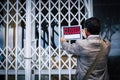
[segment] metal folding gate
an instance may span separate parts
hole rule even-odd
[[[60,41],[61,34],[61,30],[62,26],[81,25],[86,18],[93,16],[92,5],[93,7],[92,0],[25,0],[27,1],[21,0],[3,0],[1,1],[0,2],[0,78],[1,76],[5,78],[5,80],[57,80],[75,80],[75,76],[76,58],[71,55],[66,53],[66,52],[61,50]]]

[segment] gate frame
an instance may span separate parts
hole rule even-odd
[[[32,52],[30,48],[31,48],[32,39],[31,37],[32,33],[31,24],[31,20],[32,20],[31,16],[30,12],[31,14],[31,8],[32,8],[31,4],[32,0],[26,0],[26,39],[25,43],[26,41],[25,48],[25,54],[24,58],[25,62],[25,71],[26,72],[22,73],[22,71],[18,73],[18,64],[17,66],[18,60],[18,56],[17,58],[18,54],[17,55],[18,51],[17,44],[18,40],[17,36],[18,28],[16,27],[15,30],[16,28],[15,32],[16,30],[15,34],[16,32],[15,37],[16,37],[15,40],[15,48],[16,46],[15,53],[16,58],[15,63],[15,70],[9,70],[8,67],[8,60],[9,60],[8,56],[9,52],[8,54],[9,50],[8,42],[9,40],[8,41],[9,31],[9,0],[7,0],[6,5],[7,3],[7,18],[6,33],[6,37],[5,35],[6,39],[5,43],[6,45],[6,60],[5,73],[4,70],[0,70],[0,74],[3,74],[1,75],[5,74],[5,79],[8,80],[8,74],[15,74],[15,80],[19,79],[18,78],[18,74],[26,74],[25,75],[25,80],[31,80],[32,71],[31,66],[32,57],[30,56],[32,56],[31,52]],[[87,13],[88,11],[88,15],[87,19],[88,18],[93,16],[93,0],[83,0],[85,4],[86,10]],[[17,14],[16,18],[16,22],[15,20],[16,25],[17,27],[18,25],[18,17],[19,11],[18,13],[19,8],[18,10],[19,7],[18,6],[19,0],[16,0],[16,16]],[[60,25],[61,27],[60,16],[60,6],[59,4],[59,8],[58,12],[59,16],[58,25],[59,28],[57,29],[59,30],[58,33],[61,33],[60,29],[61,31]],[[50,18],[51,20],[50,13],[51,15],[50,8],[50,4],[51,0],[48,0],[49,4],[49,13],[48,11],[49,17],[49,24],[47,25],[51,25]],[[40,65],[42,64],[39,64],[39,69],[37,72],[36,70],[36,74],[39,74],[39,80],[41,79],[40,76],[41,78],[41,73],[42,73],[40,69]],[[59,72],[58,77],[59,75],[59,80],[61,80],[61,76],[62,70],[61,72],[61,67],[59,66]],[[49,76],[49,80],[51,80],[51,73],[50,64],[49,66],[49,73],[48,71]],[[71,80],[71,68],[69,66],[69,80]],[[60,51],[60,47],[62,46],[58,45],[59,46],[58,50],[59,48],[59,64],[60,66],[60,57],[61,59],[60,54],[61,56]],[[50,39],[51,36],[49,34],[49,45],[51,44]],[[68,26],[72,26],[70,24],[70,18],[69,18],[68,22],[69,20]],[[41,55],[39,55],[39,59],[39,63],[41,62],[40,57],[41,59]],[[50,54],[50,45],[49,48],[49,58],[51,57]],[[40,54],[41,49],[39,46],[39,54]],[[58,41],[60,45],[60,35],[59,37],[59,41]],[[75,70],[73,70],[72,69],[73,73],[75,73]],[[58,0],[58,1],[60,5],[60,1],[62,0]],[[79,6],[78,4],[79,8],[80,8],[80,4],[78,2]],[[41,41],[39,41],[39,45],[41,44]],[[70,0],[67,0],[69,3],[70,4]],[[39,4],[41,4],[41,0],[39,2]],[[39,5],[39,8],[41,8],[41,5]],[[42,30],[39,28],[39,32]],[[41,37],[41,34],[39,34],[39,37]],[[71,55],[69,55],[69,59],[70,59]],[[80,0],[76,0],[79,2],[80,2]],[[49,59],[49,64],[51,63]],[[64,70],[63,70],[63,72],[67,72]],[[70,14],[70,10],[67,10],[69,11],[68,14],[69,12]],[[70,9],[70,5],[69,5],[69,9]],[[41,14],[40,10],[39,13],[40,14]],[[39,18],[40,19],[41,19],[40,15]],[[40,27],[40,23],[39,22],[39,26]],[[69,62],[69,64],[71,64],[70,61]],[[80,11],[79,9],[79,14],[80,12]],[[80,21],[79,24],[80,26]],[[70,15],[68,16],[70,17]],[[68,73],[64,73],[66,74]],[[86,16],[85,17],[86,19]],[[50,27],[49,28],[50,30]]]

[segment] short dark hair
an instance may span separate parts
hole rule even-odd
[[[87,28],[88,32],[90,32],[92,34],[99,34],[101,29],[101,24],[99,19],[95,17],[90,17],[92,18],[89,18],[85,21],[84,26],[84,28]]]

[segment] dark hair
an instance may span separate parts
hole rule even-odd
[[[85,29],[86,27],[89,33],[90,32],[92,34],[99,34],[100,33],[101,27],[100,20],[99,19],[95,17],[90,17],[92,18],[88,18],[85,22],[84,25]]]

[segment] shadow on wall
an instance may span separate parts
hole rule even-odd
[[[111,25],[113,26],[109,25],[104,25],[104,27],[102,27],[102,31],[101,34],[104,39],[108,39],[111,43],[111,49],[109,55],[108,64],[108,68],[110,79],[111,80],[120,80],[120,35],[119,37],[120,33],[120,24],[116,25]]]

